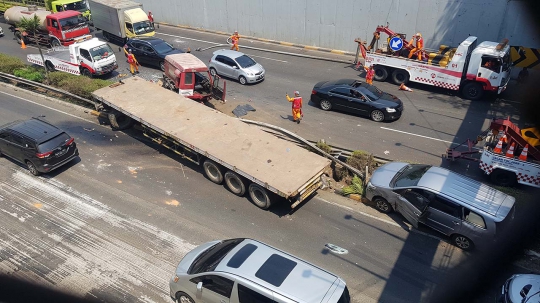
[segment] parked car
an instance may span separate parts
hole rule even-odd
[[[139,63],[149,65],[155,66],[159,67],[162,71],[165,71],[164,60],[165,62],[165,56],[172,54],[183,53],[183,51],[175,48],[164,40],[159,38],[153,37],[139,37],[135,38],[129,38],[123,48],[127,50],[131,49],[136,58]]]
[[[5,155],[21,163],[25,164],[33,175],[37,175],[49,172],[71,161],[79,155],[76,144],[73,138],[63,131],[55,126],[43,120],[37,118],[33,118],[25,121],[16,121],[0,126],[0,155]]]
[[[212,76],[218,75],[236,79],[243,85],[263,81],[265,77],[265,70],[262,65],[258,63],[250,57],[243,53],[237,51],[221,49],[214,52],[212,57],[209,62],[209,69]]]
[[[411,164],[399,162],[390,162],[380,167],[374,171],[366,187],[366,197],[373,202],[379,211],[386,213],[396,210],[402,214],[415,228],[421,223],[451,237],[453,244],[464,250],[472,250],[476,244],[488,245],[493,243],[497,234],[507,226],[513,217],[515,198],[479,182],[440,167],[421,164]]]
[[[314,303],[350,303],[349,292],[344,281],[336,275],[280,250],[255,240],[239,238],[220,241],[214,241],[203,244],[194,249],[186,255],[178,265],[170,281],[170,296],[175,302],[190,303],[219,303],[223,302],[238,303],[250,302],[271,303],[309,302]]]
[[[335,110],[356,114],[369,117],[374,121],[379,122],[387,120],[396,120],[400,118],[404,109],[402,101],[395,96],[384,92],[380,90],[375,86],[353,79],[342,79],[334,81],[323,81],[315,84],[311,94],[311,101],[318,105],[324,111]]]
[[[535,302],[540,302],[540,275],[530,274],[515,274],[510,277],[505,283],[502,287],[502,291],[499,295],[497,299],[497,303],[512,303]]]

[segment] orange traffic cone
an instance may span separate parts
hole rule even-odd
[[[27,47],[26,46],[23,38],[21,38],[21,49],[26,49]]]
[[[507,157],[513,158],[514,156],[514,152],[515,142],[513,142],[510,147],[507,151],[505,155]]]
[[[503,139],[501,138],[498,142],[496,146],[493,150],[493,152],[497,154],[501,154],[502,153],[502,149]]]
[[[403,84],[405,83],[402,83],[399,88],[401,90],[403,90],[411,92],[414,91]]]
[[[526,144],[526,145],[523,149],[519,157],[519,161],[520,160],[526,161],[527,160],[528,144]]]

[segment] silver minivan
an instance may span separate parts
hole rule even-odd
[[[170,296],[174,301],[184,303],[249,303],[253,302],[262,303],[350,303],[350,298],[346,283],[339,277],[316,266],[287,253],[255,240],[239,238],[220,241],[213,241],[200,245],[185,255],[177,267],[170,281]]]
[[[464,250],[471,250],[476,246],[490,245],[495,239],[495,235],[513,218],[515,198],[484,184],[443,168],[421,164],[411,164],[399,162],[390,162],[375,170],[366,187],[366,197],[373,202],[378,210],[384,213],[388,213],[395,210],[401,213],[415,228],[421,223],[449,236],[454,244]]]
[[[262,81],[265,79],[265,70],[262,65],[258,63],[250,57],[243,53],[232,50],[226,50],[222,49],[214,52],[212,57],[209,62],[209,71],[213,77],[217,74],[238,80],[243,85],[250,83],[254,83]]]

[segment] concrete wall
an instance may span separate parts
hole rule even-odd
[[[498,41],[506,37],[510,39],[510,44],[536,48],[540,48],[539,34],[534,31],[522,0],[339,0],[335,1],[319,0],[136,0],[144,5],[146,11],[151,10],[157,22],[163,22],[231,33],[236,29],[242,35],[347,51],[357,51],[354,39],[358,37],[370,41],[377,25],[389,23],[392,30],[406,34],[408,39],[416,32],[422,32],[426,48],[437,49],[440,44],[456,46],[469,35],[476,35],[481,40]]]

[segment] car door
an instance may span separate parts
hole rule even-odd
[[[0,133],[0,152],[10,157],[12,157],[13,151],[13,143],[11,135],[9,131],[5,130]]]
[[[274,299],[274,294],[270,290],[263,287],[255,283],[246,280],[246,281],[237,282],[235,286],[235,291],[237,292],[238,302],[241,303],[277,303]]]
[[[226,61],[226,57],[221,55],[217,55],[215,59],[215,67],[217,71],[218,74],[224,76],[228,76],[228,70]]]
[[[146,62],[149,64],[154,65],[159,65],[159,59],[155,51],[150,45],[142,44],[141,48],[142,56],[144,56],[146,58]]]
[[[450,235],[460,230],[462,221],[461,217],[462,211],[461,206],[439,195],[425,191],[425,195],[431,196],[429,199],[429,206],[424,217],[423,216],[421,222],[442,233],[448,235]]]
[[[202,289],[196,289],[196,298],[197,302],[201,301],[205,303],[229,303],[234,281],[225,277],[219,275],[213,274],[207,274],[198,276],[190,280],[194,285],[195,288],[198,288],[198,284],[202,282]]]
[[[143,54],[143,44],[139,42],[135,41],[131,43],[131,49],[133,54],[139,63],[147,63],[147,59]]]
[[[492,221],[488,221],[480,214],[466,207],[463,207],[463,218],[460,230],[456,232],[465,236],[471,239],[474,243],[489,242],[494,239],[495,233],[495,227]]]
[[[371,102],[369,98],[360,92],[357,91],[353,89],[351,89],[351,95],[349,104],[351,112],[353,112],[362,115],[369,115],[371,106]]]
[[[329,94],[329,101],[331,102],[333,107],[339,110],[347,111],[350,97],[350,88],[338,87],[329,91],[328,96]]]
[[[232,78],[237,79],[239,75],[240,70],[238,64],[232,59],[228,57],[225,57],[224,56],[227,67],[228,72],[228,76]]]
[[[407,221],[417,228],[420,221],[422,215],[426,209],[429,203],[429,201],[419,193],[417,189],[400,189],[395,191],[397,195],[396,210],[404,216]]]
[[[23,162],[27,147],[25,145],[25,139],[20,135],[16,133],[11,133],[11,148],[9,149],[11,154],[10,157],[20,162]]]

